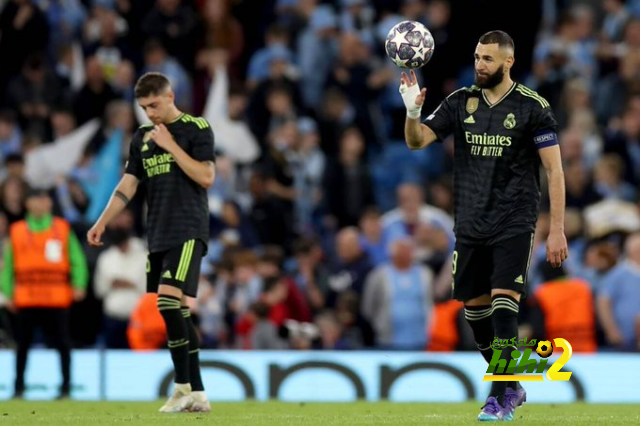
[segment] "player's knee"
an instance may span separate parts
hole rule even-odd
[[[159,297],[164,296],[169,296],[177,299],[180,304],[183,297],[183,293],[181,289],[172,285],[164,284],[160,284],[158,288],[158,293]]]
[[[491,305],[491,298],[492,296],[488,294],[484,294],[484,295],[470,299],[464,301],[464,304],[465,308],[472,307]]]
[[[517,291],[513,290],[503,289],[493,289],[491,293],[490,301],[494,300],[496,297],[501,296],[507,296],[514,299],[518,302],[519,302],[521,297],[521,293]]]

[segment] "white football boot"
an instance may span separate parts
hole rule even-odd
[[[189,410],[189,411],[194,412],[210,412],[211,408],[210,403],[206,394],[204,391],[195,391],[191,394],[194,400],[194,401]]]
[[[191,394],[191,384],[175,384],[175,386],[172,394],[164,405],[159,410],[159,412],[166,413],[176,413],[178,412],[189,411],[194,402],[194,398]]]

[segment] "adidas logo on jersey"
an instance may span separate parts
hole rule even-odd
[[[524,284],[523,276],[521,275],[520,275],[515,279],[515,283]]]
[[[141,149],[141,152],[144,152],[149,150],[149,148],[147,144],[148,143],[144,143]]]
[[[475,124],[475,121],[472,115],[471,115],[463,121],[465,122],[463,123],[471,124]]]
[[[162,276],[162,278],[172,279],[172,275],[170,271],[168,269],[167,272],[166,270]]]

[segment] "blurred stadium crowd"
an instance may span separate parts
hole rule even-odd
[[[510,2],[473,0],[83,0],[0,0],[0,174],[0,239],[6,240],[8,226],[25,216],[24,194],[29,186],[49,189],[57,214],[69,220],[82,242],[122,173],[131,135],[146,119],[133,98],[134,80],[147,70],[161,71],[171,78],[180,110],[209,119],[216,137],[217,180],[209,192],[211,231],[208,254],[203,260],[199,297],[191,307],[198,320],[204,348],[323,349],[474,350],[474,343],[458,302],[450,301],[453,224],[450,140],[414,153],[403,142],[404,105],[398,93],[399,71],[384,55],[383,44],[388,29],[403,19],[422,21],[432,32],[436,43],[434,58],[420,73],[421,84],[428,88],[426,114],[454,89],[473,84],[473,49],[480,34],[498,28],[510,32],[516,43],[515,79],[544,95],[557,115],[567,190],[566,234],[570,242],[570,258],[560,270],[549,269],[544,258],[548,203],[543,203],[529,273],[530,294],[521,307],[521,337],[566,337],[577,351],[614,350],[639,351],[640,343],[640,0],[524,2],[516,14]],[[91,274],[87,297],[71,309],[74,347],[155,348],[164,345],[163,324],[152,296],[145,296],[144,201],[139,197],[109,227],[104,248],[85,248]],[[11,347],[15,321],[5,299],[0,298],[0,345]],[[514,19],[498,21],[496,9],[503,7]]]

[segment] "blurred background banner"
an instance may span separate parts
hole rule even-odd
[[[202,351],[203,379],[211,401],[243,401],[247,399],[319,402],[349,402],[358,399],[370,401],[389,400],[397,402],[462,402],[468,400],[483,400],[491,383],[481,381],[486,369],[486,363],[474,354],[394,352],[268,352]],[[82,350],[73,353],[74,379],[72,397],[79,400],[140,401],[163,398],[171,391],[172,373],[171,360],[165,352],[141,353],[114,350],[108,351]],[[640,395],[634,391],[637,384],[636,376],[625,372],[639,371],[640,359],[633,355],[608,354],[588,356],[574,354],[562,371],[573,371],[571,382],[523,382],[530,396],[526,402],[559,403],[582,401],[597,403],[640,403]],[[27,372],[28,389],[25,394],[27,399],[50,399],[55,397],[58,380],[57,355],[51,351],[35,350]],[[7,372],[0,377],[0,399],[11,397],[13,353],[0,350],[0,371]],[[559,357],[551,356],[549,365]]]

